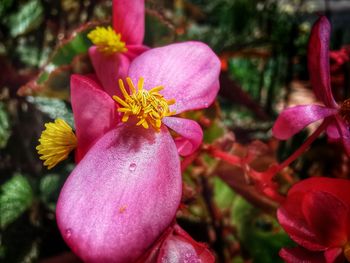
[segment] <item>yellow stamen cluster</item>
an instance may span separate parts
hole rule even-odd
[[[167,100],[158,92],[163,90],[163,86],[158,86],[148,90],[143,89],[144,79],[140,78],[137,85],[137,90],[135,87],[131,79],[126,77],[126,80],[130,89],[130,95],[126,90],[123,81],[119,78],[119,87],[124,97],[124,100],[117,96],[113,96],[113,99],[122,106],[117,110],[124,114],[121,121],[125,122],[128,121],[129,117],[133,115],[138,119],[137,126],[141,125],[147,129],[151,126],[157,131],[159,131],[161,126],[161,122],[163,117],[174,115],[176,113],[169,110],[169,105],[173,105],[175,103],[175,99]]]
[[[76,148],[77,144],[77,139],[72,129],[64,120],[60,119],[56,119],[55,122],[46,123],[45,126],[47,128],[43,131],[39,140],[40,144],[36,148],[41,160],[44,160],[44,164],[49,169],[53,168],[56,164],[65,159],[66,159],[71,151]]]
[[[126,45],[125,47],[125,42],[121,41],[121,35],[116,33],[110,26],[106,28],[104,27],[97,27],[93,30],[87,35],[89,39],[90,39],[100,52],[106,54],[106,55],[110,55],[117,52],[126,52],[127,50]]]

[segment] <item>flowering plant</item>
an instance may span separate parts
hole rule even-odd
[[[72,76],[72,103],[77,133],[78,149],[88,149],[93,141],[97,141],[87,152],[67,180],[61,192],[57,206],[57,218],[59,227],[66,241],[75,253],[85,260],[94,261],[101,257],[107,260],[117,259],[121,262],[136,260],[145,250],[162,232],[172,220],[179,205],[182,189],[179,158],[176,154],[189,155],[197,149],[202,139],[201,127],[194,121],[170,116],[177,113],[210,105],[218,90],[219,61],[206,45],[195,42],[187,42],[150,50],[137,58],[131,63],[128,74],[129,93],[125,87],[122,79],[118,83],[125,100],[117,96],[113,97],[119,105],[118,111],[124,114],[119,125],[115,118],[116,106],[108,95],[101,90],[97,83],[86,77]],[[174,143],[167,129],[162,123],[174,130],[181,136]],[[131,225],[132,218],[139,218]],[[166,100],[163,96],[170,98],[174,100]],[[153,62],[158,60],[157,67]]]
[[[119,0],[99,1],[57,1],[21,0],[21,6],[10,0],[0,6],[0,61],[2,72],[0,79],[0,262],[114,262],[147,263],[280,262],[324,262],[337,263],[349,261],[349,197],[346,190],[349,186],[349,114],[348,89],[350,82],[346,24],[339,23],[340,13],[331,15],[335,35],[331,38],[331,23],[322,15],[311,28],[308,4],[300,3],[301,13],[286,1],[260,1],[256,6],[247,1],[204,0],[200,1]],[[281,110],[280,105],[286,105],[270,131],[272,122]],[[317,121],[309,130],[303,128]]]

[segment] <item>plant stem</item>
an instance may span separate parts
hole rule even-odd
[[[299,157],[302,153],[306,151],[307,149],[311,144],[325,129],[329,122],[326,118],[322,123],[305,141],[296,151],[285,160],[281,163],[276,166],[272,166],[265,172],[268,173],[270,172],[273,173],[273,176],[288,166]]]

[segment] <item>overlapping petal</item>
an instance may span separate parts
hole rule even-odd
[[[215,258],[206,245],[199,243],[192,239],[190,235],[182,229],[179,225],[176,224],[171,226],[166,230],[161,238],[150,248],[148,252],[138,259],[137,263],[181,263],[187,262],[196,263],[215,263]]]
[[[309,178],[300,182],[295,184],[288,192],[288,196],[294,194],[305,194],[312,191],[321,191],[332,194],[345,202],[345,203],[350,204],[350,181],[345,179],[338,179],[323,177],[312,177],[314,178]]]
[[[113,0],[113,27],[116,32],[122,34],[122,40],[128,44],[142,44],[144,36],[145,20],[145,11],[144,0]]]
[[[128,45],[127,47],[128,51],[124,53],[129,59],[131,61],[139,55],[146,51],[150,49],[150,48],[144,45]]]
[[[318,241],[328,247],[342,247],[345,243],[347,239],[347,226],[350,219],[349,216],[349,207],[340,199],[329,193],[321,191],[311,192],[306,194],[301,205],[305,219],[305,220],[312,230],[317,236]]]
[[[95,142],[107,132],[117,125],[119,120],[115,103],[111,97],[108,94],[101,90],[99,85],[90,78],[79,75],[73,75],[71,78],[71,100],[73,111],[78,144],[76,152],[76,161],[79,162]]]
[[[321,177],[314,177],[302,181],[294,185],[289,191],[286,200],[278,210],[278,219],[280,223],[293,240],[304,248],[284,249],[280,252],[281,257],[288,262],[305,262],[302,260],[310,260],[314,255],[316,258],[322,254],[313,252],[318,251],[323,252],[323,257],[326,262],[343,262],[343,248],[348,241],[350,233],[348,223],[350,220],[350,180]]]
[[[325,257],[324,256],[322,252],[314,252],[304,249],[301,247],[297,247],[293,248],[283,248],[279,253],[279,254],[283,260],[287,263],[300,263],[304,262],[311,263],[326,263]]]
[[[314,25],[312,29],[309,41],[308,50],[308,68],[311,82],[312,86],[317,98],[322,101],[325,105],[329,107],[336,108],[337,104],[334,100],[330,84],[330,76],[329,53],[330,25],[326,17],[322,16],[318,20]]]
[[[277,213],[277,217],[279,222],[284,229],[294,241],[302,246],[311,250],[323,250],[327,248],[320,242],[315,234],[307,223],[304,217],[300,208],[303,199],[303,195],[293,194],[295,195],[289,195],[286,202],[278,209]]]
[[[184,249],[186,250],[190,248],[190,249],[195,251],[196,257],[192,252],[191,254],[192,258],[197,258],[199,263],[213,263],[215,262],[215,258],[213,254],[212,254],[205,244],[200,243],[193,240],[191,236],[178,225],[176,224],[174,227],[174,231],[172,236],[167,240],[172,240],[174,245],[178,244],[178,249],[179,254],[182,254],[182,258],[186,259],[186,253],[183,252],[181,248],[186,242],[189,246]],[[178,261],[181,262],[186,262],[186,260],[182,261]],[[187,262],[191,262],[193,261],[187,260]],[[191,246],[192,248],[189,247]]]
[[[57,222],[65,240],[76,254],[80,256],[84,261],[93,262],[132,262],[144,253],[148,246],[156,240],[173,219],[181,198],[182,186],[179,160],[176,147],[169,133],[164,126],[157,134],[152,130],[146,130],[133,124],[121,123],[101,138],[90,150],[68,178],[61,192],[57,206]]]
[[[338,125],[337,126],[337,121],[334,119],[332,119],[327,126],[326,131],[327,135],[330,140],[336,141],[340,139],[341,138]]]
[[[121,96],[121,93],[119,89],[117,84],[119,78],[126,78],[130,63],[130,60],[125,54],[119,53],[108,55],[102,53],[97,50],[96,46],[92,46],[89,50],[89,55],[97,76],[102,85],[103,89],[111,96],[116,95]]]
[[[186,42],[182,43],[174,44],[159,48],[155,48],[139,56],[130,64],[129,75],[136,84],[140,77],[144,77],[145,89],[150,89],[157,86],[162,86],[165,88],[160,93],[167,99],[175,99],[176,103],[169,108],[179,113],[189,110],[204,108],[208,107],[214,100],[219,88],[219,83],[218,78],[220,70],[220,61],[210,48],[205,44],[198,42]]]
[[[198,123],[192,120],[182,118],[172,117],[163,117],[163,123],[181,136],[175,139],[175,143],[177,147],[179,154],[183,156],[187,156],[191,154],[198,149],[202,141],[203,137],[203,132],[201,128]]]
[[[278,117],[272,129],[273,134],[277,139],[285,140],[289,138],[297,133],[310,124],[318,120],[323,119],[329,116],[333,115],[337,113],[336,109],[329,108],[318,105],[301,105],[285,109]]]
[[[343,254],[342,248],[338,247],[328,248],[324,253],[324,256],[326,260],[327,263],[340,263],[345,261],[346,260]]]

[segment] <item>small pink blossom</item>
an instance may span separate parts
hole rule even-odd
[[[125,52],[116,52],[112,54],[104,54],[100,52],[96,46],[92,46],[89,50],[89,55],[98,79],[101,83],[104,90],[110,95],[114,95],[120,93],[116,88],[116,84],[119,78],[125,78],[127,74],[131,61],[136,57],[148,49],[148,47],[142,45],[145,27],[145,7],[144,0],[113,0],[113,30],[117,33],[121,35],[121,40],[125,42],[127,51]]]
[[[323,120],[326,122],[325,129],[328,136],[331,140],[342,142],[346,151],[350,156],[350,135],[349,131],[350,111],[350,100],[345,100],[341,105],[337,104],[333,97],[330,82],[329,46],[330,30],[330,25],[326,17],[320,17],[313,27],[311,32],[308,49],[308,67],[310,76],[310,80],[316,96],[324,105],[301,105],[285,109],[278,117],[272,129],[274,136],[282,140],[286,140],[297,133],[308,125],[319,120]]]

